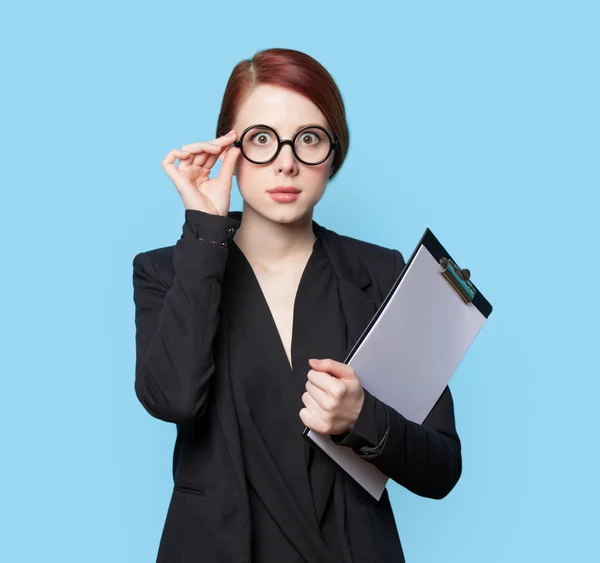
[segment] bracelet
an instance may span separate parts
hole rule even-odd
[[[206,239],[199,237],[197,237],[197,239],[205,242],[209,242],[209,243],[218,245],[223,247],[227,247],[227,242],[220,242]]]
[[[388,435],[388,431],[387,429],[381,441],[377,445],[373,447],[369,446],[363,446],[359,448],[359,455],[372,455],[380,453],[381,450],[385,442]]]

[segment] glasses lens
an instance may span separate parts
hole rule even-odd
[[[247,131],[244,137],[242,145],[242,149],[247,158],[255,162],[260,163],[269,161],[276,153],[278,144],[277,137],[274,131],[268,127],[258,126]]]
[[[308,128],[301,131],[296,138],[295,143],[295,150],[299,158],[303,161],[310,164],[315,164],[324,160],[327,156],[330,150],[331,143],[330,139],[324,130],[316,128]]]

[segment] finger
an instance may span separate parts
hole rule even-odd
[[[241,152],[239,148],[234,147],[227,151],[227,153],[224,159],[217,177],[220,181],[228,183],[232,183],[232,179],[235,169],[235,165],[238,158]]]
[[[203,157],[204,157],[205,160],[206,158],[207,153],[195,154],[191,153],[188,159],[182,160],[180,160],[179,165],[179,169],[184,170],[191,167],[194,163],[196,159]]]
[[[334,377],[330,376],[328,373],[310,370],[307,375],[308,380],[324,392],[333,397],[338,398],[342,396],[345,391],[345,384]]]
[[[324,434],[326,433],[326,429],[324,424],[315,417],[315,415],[311,413],[309,409],[304,408],[300,411],[299,415],[304,425],[310,429],[316,432]]]
[[[228,151],[226,147],[223,152],[213,154],[205,153],[201,153],[194,156],[194,160],[193,165],[200,166],[209,170],[211,170],[214,165],[219,158],[223,161]]]
[[[235,140],[236,136],[231,134],[231,138],[227,135],[219,139],[225,139],[224,143],[221,148],[220,152],[217,154],[212,154],[207,158],[207,162],[205,163],[205,167],[212,168],[219,157],[223,163],[228,152],[230,152],[230,149],[234,148],[232,145],[232,141]],[[212,142],[220,142],[219,140],[215,140]]]
[[[184,161],[188,159],[190,155],[189,153],[176,149],[171,149],[163,159],[161,163],[164,169],[168,171],[172,171],[173,169],[177,169],[175,162],[178,158],[179,160]]]
[[[184,145],[181,149],[190,152],[198,152],[202,150],[213,153],[215,152],[214,148],[216,147],[216,153],[222,152],[223,148],[231,144],[235,141],[236,135],[235,129],[229,133],[207,142],[202,142],[192,143],[188,145]]]
[[[324,411],[330,411],[334,409],[338,403],[333,397],[312,383],[311,381],[307,380],[306,385],[306,389],[308,393],[319,405]]]
[[[355,376],[353,368],[347,364],[330,359],[309,359],[309,365],[314,369],[326,372],[332,376],[338,378],[352,378]]]
[[[164,157],[163,162],[170,164],[174,163],[176,159],[186,159],[191,155],[188,152],[176,149],[172,149],[172,150],[168,152],[166,156]]]
[[[206,159],[202,162],[201,166],[210,170],[214,165],[219,158],[223,161],[225,155],[227,151],[232,145],[232,141],[234,141],[236,137],[235,130],[231,130],[233,131],[229,134],[225,135],[211,141],[209,144],[219,146],[219,150],[211,154],[207,155]]]
[[[329,423],[331,416],[329,412],[322,409],[315,399],[308,393],[304,393],[302,397],[302,401],[305,406],[316,418],[322,422]]]
[[[231,144],[237,139],[237,133],[234,127],[230,132],[215,139],[210,142],[216,144],[222,147],[225,147]]]
[[[222,149],[222,147],[218,145],[211,142],[198,142],[196,143],[186,144],[181,147],[181,150],[191,153],[199,153],[203,152],[214,153],[219,153]]]
[[[213,155],[204,152],[202,153],[192,155],[192,159],[189,159],[191,165],[198,167],[202,167],[210,169],[212,167],[206,163],[210,160],[209,159],[213,158]],[[218,158],[215,155],[214,158]]]
[[[204,164],[204,167],[211,169],[219,158],[223,162],[225,157],[228,151],[226,147],[225,150],[220,152],[220,154],[214,154],[206,155],[206,160]]]
[[[206,145],[217,148],[217,150],[211,148],[203,159],[195,159],[194,164],[211,170],[220,155],[222,160],[224,160],[223,155],[232,144],[236,137],[235,129],[230,132],[207,143],[196,143],[189,145],[184,145],[184,149],[193,152],[195,148],[200,149]],[[206,154],[205,151],[199,154]]]

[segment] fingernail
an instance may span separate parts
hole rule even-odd
[[[226,135],[227,136],[233,134],[235,131],[235,129],[233,129],[229,131]]]

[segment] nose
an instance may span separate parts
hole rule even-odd
[[[298,167],[298,162],[294,155],[291,147],[291,143],[282,143],[279,153],[274,161],[276,173],[280,174],[291,175],[297,173]]]

